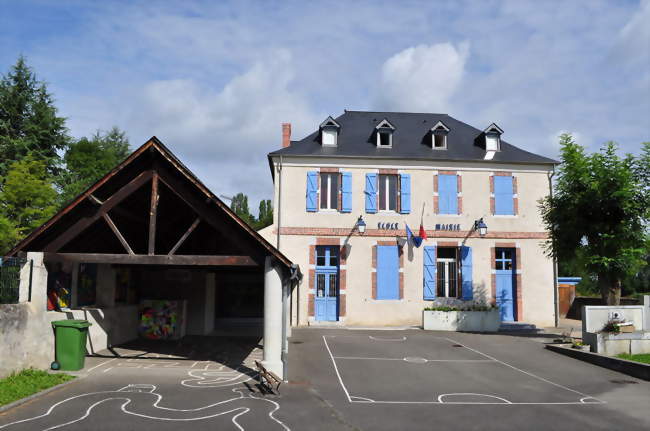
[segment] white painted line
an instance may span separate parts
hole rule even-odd
[[[89,373],[95,369],[113,361],[119,358],[112,358],[112,359],[105,361],[99,364],[94,366],[86,371],[88,373]]]
[[[344,356],[342,357],[337,356],[338,357],[333,357],[334,359],[355,360],[378,360],[397,361],[401,361],[412,362],[413,357],[399,358],[392,358],[370,357],[348,357]],[[423,360],[427,362],[490,362],[497,362],[490,359],[434,359],[416,358],[418,361]]]
[[[606,402],[594,397],[551,381],[518,368],[456,341],[446,337],[435,337],[435,338],[457,344],[488,359],[466,360],[426,360],[433,362],[499,363],[541,381],[583,396],[579,401],[571,402],[512,402],[503,398],[493,395],[469,393],[449,394],[443,394],[438,397],[438,401],[376,401],[369,398],[357,396],[351,396],[343,381],[335,359],[366,360],[381,360],[404,361],[408,358],[401,358],[353,357],[334,357],[325,337],[333,338],[337,336],[323,336],[323,340],[329,354],[340,384],[344,391],[350,403],[391,404],[445,404],[468,405],[576,405],[599,404],[606,404]],[[454,395],[474,395],[490,397],[501,400],[501,402],[456,402],[450,401],[444,402],[444,397]],[[342,336],[345,337],[354,337],[352,336]],[[416,358],[422,360],[425,358]]]
[[[444,337],[437,337],[439,338],[443,338],[453,343],[458,344],[472,351],[492,360],[500,363],[515,370],[542,381],[555,386],[577,394],[582,396],[586,398],[590,398],[598,401],[602,403],[606,402],[596,398],[583,393],[579,391],[575,390],[541,377],[529,372],[520,369],[514,366],[499,360],[489,355],[483,353],[475,349],[469,347],[457,341]]]
[[[376,404],[402,404],[411,405],[420,404],[459,405],[578,405],[601,404],[607,403],[603,401],[597,402],[543,402],[513,402],[509,403],[499,402],[445,402],[441,403],[437,401],[358,401],[352,400],[351,403]],[[353,396],[353,398],[363,398],[359,397]]]
[[[473,396],[477,396],[493,398],[500,400],[507,404],[513,404],[509,400],[493,395],[473,393],[450,393],[448,394],[443,394],[439,395],[437,399],[439,403],[446,404],[465,404],[465,402],[445,402],[444,399],[446,397],[455,396],[459,396],[459,395],[463,396],[468,395]]]
[[[336,373],[340,384],[344,391],[347,397],[349,402],[352,402],[350,395],[348,391],[343,382],[334,358],[327,342],[326,337],[327,336],[323,336],[323,340],[324,342],[331,359]]]
[[[354,396],[350,397],[354,399],[352,402],[367,402],[374,403],[375,401],[369,398]],[[357,401],[357,400],[361,400],[362,401]]]
[[[110,367],[106,369],[102,372],[105,373],[113,369],[113,367]]]
[[[240,431],[246,431],[237,421],[238,417],[251,411],[250,405],[242,404],[253,400],[260,403],[270,403],[273,407],[268,414],[269,419],[281,426],[286,431],[290,431],[289,427],[273,415],[280,407],[277,402],[250,394],[244,395],[240,389],[233,389],[239,396],[197,408],[189,409],[180,409],[158,406],[164,397],[156,392],[156,386],[148,384],[130,384],[118,390],[87,393],[74,396],[53,404],[44,414],[6,424],[0,425],[0,429],[13,425],[45,418],[54,412],[56,408],[68,403],[64,408],[65,419],[74,419],[47,427],[44,431],[52,430],[76,423],[86,419],[94,408],[103,403],[112,400],[124,400],[120,407],[123,413],[135,416],[162,421],[185,422],[209,419],[237,412],[230,420]],[[79,400],[103,394],[104,398],[89,405],[69,404],[72,400]],[[142,413],[152,407],[159,412],[160,416]],[[193,416],[186,415],[187,413],[197,413]],[[219,411],[224,406],[227,410]]]
[[[377,341],[399,341],[397,342],[406,341],[408,337],[404,336],[396,339],[386,338],[380,338],[372,336],[368,336],[370,340],[371,339]]]

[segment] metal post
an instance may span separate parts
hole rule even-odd
[[[33,259],[30,259],[30,266],[29,281],[28,298],[28,302],[31,302],[32,294],[32,286],[33,266]]]

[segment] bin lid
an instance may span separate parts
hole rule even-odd
[[[86,320],[80,319],[70,319],[66,320],[60,320],[51,322],[54,327],[63,327],[86,328],[92,325]]]

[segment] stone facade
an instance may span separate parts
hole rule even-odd
[[[543,246],[547,239],[538,206],[540,200],[548,194],[551,165],[517,164],[490,162],[428,161],[323,157],[296,157],[284,158],[279,171],[279,158],[272,157],[275,178],[274,225],[262,230],[262,235],[302,268],[305,277],[302,283],[293,293],[292,324],[305,325],[314,322],[313,291],[314,247],[328,237],[345,250],[345,263],[341,262],[340,270],[345,273],[345,287],[341,291],[339,322],[346,325],[422,325],[422,309],[432,303],[423,299],[423,249],[407,245],[400,248],[400,298],[396,300],[376,300],[373,257],[376,245],[395,243],[406,237],[405,224],[416,234],[422,217],[428,238],[423,245],[451,246],[466,245],[473,249],[472,282],[475,300],[495,301],[495,269],[494,251],[496,247],[510,247],[516,250],[516,291],[515,320],[546,326],[554,326],[554,295],[553,262],[545,255]],[[351,172],[352,184],[352,210],[345,213],[337,210],[305,211],[305,184],[308,171]],[[364,178],[367,173],[390,172],[396,174],[409,174],[411,181],[411,210],[408,215],[393,211],[366,212],[364,205]],[[437,175],[457,174],[458,188],[458,214],[437,214]],[[494,176],[513,176],[514,215],[494,215]],[[474,222],[481,218],[488,225],[488,234],[482,238],[473,230]],[[353,229],[360,214],[368,226],[363,236]],[[436,229],[436,225],[454,225],[454,230]],[[396,224],[398,229],[386,229],[385,224]],[[278,214],[281,221],[278,244]],[[280,182],[284,189],[279,193]]]

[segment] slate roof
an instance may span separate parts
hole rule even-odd
[[[335,119],[340,126],[337,147],[323,147],[319,141],[319,130],[298,141],[292,141],[290,146],[270,153],[269,158],[280,155],[287,156],[383,158],[397,159],[484,161],[485,151],[484,146],[483,131],[455,119],[445,114],[387,112],[347,111]],[[557,161],[521,149],[501,140],[501,151],[497,152],[491,162],[543,164],[557,164]],[[376,126],[386,118],[395,128],[392,140],[392,148],[377,148],[374,135]],[[432,150],[430,130],[438,121],[442,121],[450,130],[447,136],[447,150]]]

